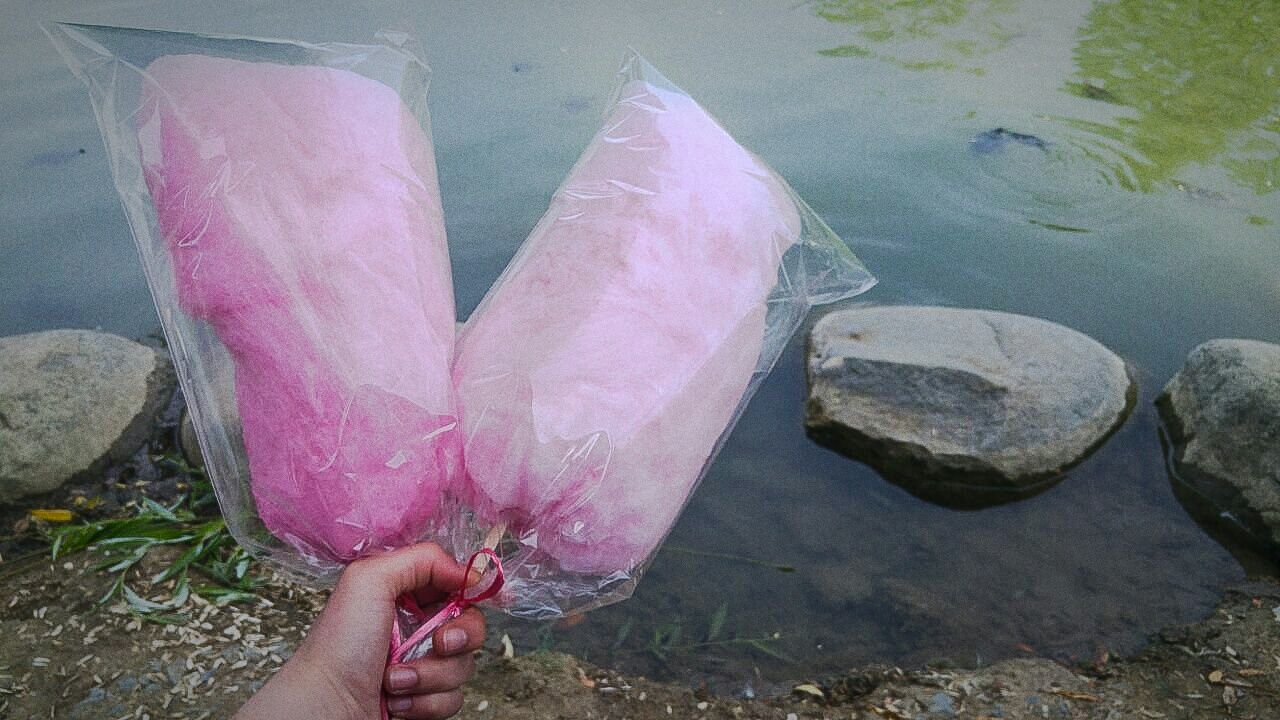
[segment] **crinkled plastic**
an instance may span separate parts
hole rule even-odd
[[[381,45],[314,44],[58,24],[48,32],[75,73],[89,86],[117,186],[129,219],[213,484],[230,529],[241,544],[302,575],[325,576],[354,557],[435,536],[442,522],[443,498],[460,475],[461,453],[450,373],[455,324],[450,268],[426,105],[428,69],[394,37]]]
[[[851,297],[869,289],[875,281],[849,250],[776,173],[731,138],[695,101],[632,53],[620,73],[622,81],[601,128],[553,198],[549,209],[460,333],[453,372],[461,416],[466,473],[458,494],[462,508],[453,538],[459,556],[481,546],[481,537],[506,531],[500,547],[507,576],[505,608],[516,615],[541,618],[590,609],[628,596],[748,401],[812,306]]]
[[[496,543],[508,581],[497,602],[516,616],[553,617],[627,598],[747,402],[811,307],[862,293],[875,282],[849,250],[770,168],[732,139],[700,106],[636,55],[628,57],[606,120],[518,254],[455,340],[450,269],[425,103],[427,68],[398,42],[369,46],[255,40],[60,24],[49,32],[76,74],[88,84],[123,201],[223,513],[238,542],[298,575],[327,577],[352,558],[424,539],[443,541],[460,559]],[[399,617],[409,630],[424,617],[406,605]]]

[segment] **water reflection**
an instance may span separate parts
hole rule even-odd
[[[1270,0],[1238,1],[1177,0],[1155,3],[1138,0],[1096,3],[1085,19],[1074,54],[1077,74],[1065,87],[1070,93],[1116,106],[1115,118],[1102,121],[1069,118],[1068,125],[1094,135],[1096,144],[1112,147],[1113,174],[1126,189],[1149,192],[1165,184],[1215,205],[1230,205],[1231,198],[1178,178],[1192,166],[1218,163],[1234,183],[1258,195],[1274,192],[1280,182],[1280,37],[1280,4]]]
[[[1005,47],[1015,34],[1001,23],[1001,18],[1019,6],[1019,0],[912,0],[888,3],[876,0],[820,0],[812,5],[816,15],[828,21],[850,26],[857,42],[820,50],[821,55],[836,57],[874,57],[911,70],[963,70],[979,76],[986,73],[974,60]]]

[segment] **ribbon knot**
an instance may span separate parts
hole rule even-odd
[[[469,596],[465,586],[452,595],[444,606],[429,618],[412,596],[407,594],[400,597],[398,603],[400,609],[420,620],[427,618],[408,638],[402,636],[399,622],[393,622],[388,665],[400,663],[438,628],[461,615],[469,607],[494,597],[500,592],[505,582],[505,577],[500,559],[491,548],[483,548],[470,556],[467,564],[465,577],[470,578],[478,561],[492,562],[494,567],[494,579],[476,593]],[[382,702],[382,718],[388,718],[385,696]]]
[[[470,556],[466,568],[466,577],[470,577],[478,562],[482,560],[493,563],[495,571],[493,580],[477,593],[468,596],[466,587],[459,589],[437,613],[426,620],[407,638],[402,638],[399,623],[393,624],[389,664],[400,663],[412,650],[445,623],[460,616],[467,608],[496,596],[506,582],[500,559],[491,548],[483,548]],[[418,619],[426,618],[426,614],[410,595],[403,595],[399,601],[402,608]]]

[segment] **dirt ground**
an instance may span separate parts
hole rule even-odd
[[[1257,580],[1228,591],[1214,615],[1197,624],[1167,629],[1139,656],[1122,660],[1102,658],[1089,668],[1067,668],[1045,659],[1011,660],[978,670],[866,668],[800,685],[791,695],[753,700],[717,698],[677,684],[662,684],[597,668],[560,653],[503,654],[501,639],[491,637],[460,718],[697,718],[716,719],[887,718],[891,720],[1069,718],[1105,720],[1203,718],[1280,719],[1280,582]],[[94,558],[84,554],[54,564],[38,556],[0,566],[0,718],[139,718],[226,718],[288,658],[324,597],[277,580],[268,585],[257,603],[216,607],[194,596],[191,622],[165,625],[130,614],[123,603],[99,608],[94,602],[109,588],[110,578],[91,569]]]

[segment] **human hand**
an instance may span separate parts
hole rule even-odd
[[[436,545],[423,543],[353,562],[345,569],[329,601],[297,651],[283,667],[235,716],[235,720],[327,719],[370,720],[379,717],[381,694],[385,688],[390,713],[396,717],[423,720],[452,717],[462,706],[461,686],[474,672],[473,651],[481,647],[486,630],[482,612],[472,607],[434,632],[432,651],[423,658],[385,668],[398,596],[409,593],[423,606],[439,602],[467,585],[466,569]]]

